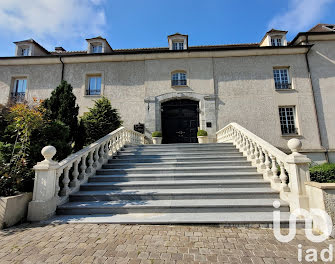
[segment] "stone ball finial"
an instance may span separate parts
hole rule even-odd
[[[45,146],[41,151],[41,153],[45,159],[46,160],[51,161],[54,156],[56,153],[56,148],[52,146]]]
[[[289,148],[292,152],[292,153],[296,152],[300,152],[298,151],[300,150],[302,146],[302,142],[298,139],[296,138],[292,138],[294,139],[290,139],[287,144]]]

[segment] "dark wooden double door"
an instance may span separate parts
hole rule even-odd
[[[164,144],[175,143],[197,143],[197,132],[199,125],[199,103],[196,101],[185,99],[175,100],[169,101],[162,103],[161,108],[162,127],[163,141]]]

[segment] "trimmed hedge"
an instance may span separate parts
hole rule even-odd
[[[152,133],[152,137],[162,137],[162,132],[158,131],[156,131]]]
[[[197,136],[207,136],[208,135],[207,131],[203,130],[199,130],[197,133]]]
[[[333,163],[326,163],[324,164],[315,166],[310,168],[310,175],[311,181],[313,181],[321,183],[334,183],[335,181],[335,164]]]

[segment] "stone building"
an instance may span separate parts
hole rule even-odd
[[[236,122],[277,147],[286,151],[288,140],[293,137],[299,138],[303,144],[303,151],[315,161],[335,161],[335,25],[319,24],[307,32],[300,32],[290,43],[286,38],[286,31],[272,29],[266,33],[263,39],[258,43],[206,46],[191,46],[187,35],[178,33],[168,36],[168,47],[132,49],[113,49],[105,38],[99,37],[87,39],[87,51],[67,51],[61,47],[56,47],[54,51],[48,51],[32,39],[16,42],[15,57],[0,57],[0,104],[6,104],[9,99],[31,101],[33,97],[43,99],[50,96],[52,90],[64,79],[72,85],[80,108],[80,115],[93,105],[95,99],[104,96],[110,99],[114,108],[118,109],[126,127],[133,128],[134,124],[143,123],[148,137],[154,131],[162,131],[165,143],[182,142],[196,142],[196,133],[199,128],[207,131],[211,141],[215,141],[217,131],[231,122]]]

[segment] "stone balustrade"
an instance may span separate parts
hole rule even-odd
[[[54,214],[57,206],[67,202],[70,194],[79,190],[81,184],[86,183],[89,177],[95,174],[110,157],[114,155],[126,144],[144,144],[145,140],[144,135],[134,131],[121,127],[81,150],[71,155],[65,159],[59,162],[53,161],[52,159],[56,153],[56,149],[52,146],[47,146],[42,149],[41,153],[45,159],[34,166],[35,174],[35,180],[34,185],[33,198],[29,205],[28,214],[28,220],[33,221],[45,220]]]
[[[297,152],[301,149],[302,144],[300,140],[295,138],[288,141],[288,146],[292,152],[292,154],[288,155],[243,127],[235,123],[231,123],[216,133],[218,143],[227,142],[232,142],[257,169],[263,176],[264,180],[269,181],[273,189],[280,191],[280,198],[289,203],[291,211],[300,208],[309,209],[308,198],[306,193],[305,182],[310,181],[309,170],[309,165],[311,161],[308,157]]]

